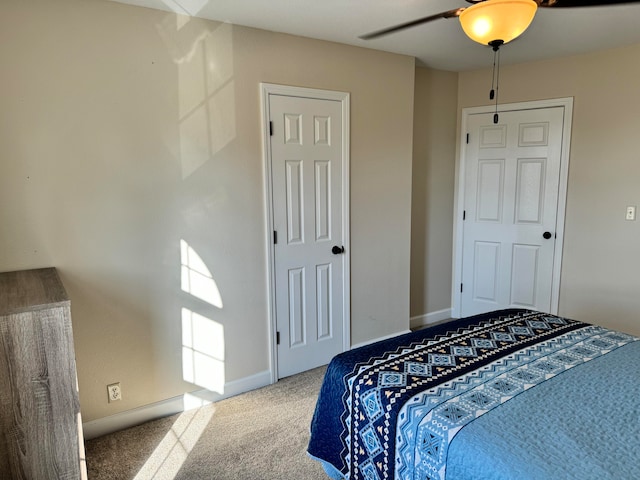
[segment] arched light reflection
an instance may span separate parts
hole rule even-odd
[[[218,308],[223,308],[223,302],[217,285],[211,273],[201,258],[189,244],[184,240],[180,240],[181,254],[181,286],[182,290]]]

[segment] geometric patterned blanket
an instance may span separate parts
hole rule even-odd
[[[327,370],[312,423],[308,454],[324,462],[327,473],[334,478],[376,480],[390,479],[415,480],[445,480],[447,448],[457,432],[470,422],[523,392],[577,365],[602,355],[636,339],[632,336],[556,316],[525,310],[512,309],[472,317],[431,329],[427,329],[342,354],[333,359]]]

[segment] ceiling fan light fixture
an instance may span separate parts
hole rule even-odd
[[[465,9],[459,16],[460,23],[467,36],[480,44],[487,45],[500,40],[504,43],[508,43],[523,33],[528,27],[534,18],[537,8],[537,3],[533,0],[485,0]]]

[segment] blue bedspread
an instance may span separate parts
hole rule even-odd
[[[633,342],[546,382],[471,423],[460,432],[450,446],[447,479],[462,480],[524,480],[561,479],[565,480],[640,479],[640,370],[640,342]]]
[[[601,368],[607,378],[613,377],[611,368],[627,357],[625,351],[640,353],[634,337],[572,320],[525,310],[505,310],[461,320],[416,332],[341,354],[332,361],[327,370],[312,423],[308,454],[322,462],[330,477],[338,479],[413,479],[427,480],[585,478],[639,478],[616,475],[610,476],[558,475],[557,464],[562,464],[570,473],[579,461],[574,447],[564,457],[556,452],[564,445],[573,445],[564,436],[574,437],[590,414],[583,414],[580,405],[591,400],[580,395],[569,402],[562,393],[555,393],[561,404],[547,403],[547,390],[562,392],[566,389],[576,395],[602,375],[593,369]],[[626,422],[632,410],[636,412],[627,433],[638,448],[638,399],[629,407],[629,395],[603,400],[607,395],[601,393],[600,403],[625,402]],[[548,446],[535,451],[529,444],[528,430],[537,430]],[[523,439],[520,451],[514,448],[509,428]],[[620,434],[620,429],[613,433],[591,429],[583,435],[602,436]],[[627,378],[624,383],[629,392],[639,384]],[[637,461],[628,461],[623,473],[639,466]],[[547,458],[560,458],[546,471]],[[594,421],[594,425],[611,427],[611,423]],[[536,428],[521,423],[525,416]],[[565,423],[574,425],[573,430],[561,428]],[[534,476],[522,476],[518,468]],[[619,407],[612,412],[625,416]],[[552,405],[554,416],[546,411]],[[635,369],[626,369],[633,376]]]

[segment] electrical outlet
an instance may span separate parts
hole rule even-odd
[[[108,385],[107,384],[108,398],[108,402],[111,403],[116,401],[120,401],[122,399],[121,388],[120,383],[118,382]]]

